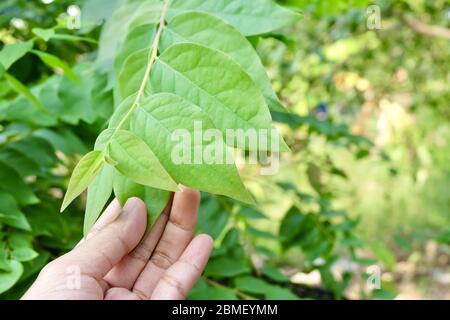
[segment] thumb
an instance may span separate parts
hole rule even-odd
[[[102,229],[94,236],[83,243],[67,254],[60,258],[60,262],[66,265],[79,266],[81,273],[89,275],[97,279],[103,278],[119,261],[136,247],[144,234],[147,225],[146,221],[147,217],[146,211],[146,207],[143,201],[137,198],[130,198],[126,203],[119,217],[113,222]]]

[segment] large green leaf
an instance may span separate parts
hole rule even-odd
[[[256,52],[250,42],[236,29],[222,20],[214,16],[200,12],[188,12],[174,17],[166,27],[161,42],[160,46],[163,50],[175,43],[190,42],[197,43],[223,52],[228,55],[244,69],[251,77],[259,87],[263,93],[270,107],[275,111],[283,111],[283,108],[272,88],[272,86],[263,66]]]
[[[23,267],[21,263],[17,261],[13,260],[10,260],[8,264],[9,270],[10,271],[0,271],[0,293],[2,293],[8,290],[18,281],[21,276],[23,272]]]
[[[15,260],[22,262],[30,261],[36,258],[38,254],[33,248],[32,241],[32,237],[28,233],[24,232],[20,232],[14,231],[9,234],[8,240],[8,244],[11,250],[12,250],[11,257]]]
[[[114,177],[114,193],[121,205],[124,205],[129,198],[133,197],[137,197],[143,200],[146,204],[147,208],[148,226],[151,227],[163,210],[167,203],[170,197],[170,192],[163,190],[143,186],[138,184],[123,176],[123,175],[116,171]]]
[[[45,108],[44,108],[39,100],[30,90],[30,89],[21,82],[16,78],[10,74],[5,72],[4,76],[7,81],[8,79],[9,85],[10,83],[11,88],[19,94],[23,94],[34,107],[41,112],[45,112]]]
[[[79,137],[70,131],[66,129],[51,130],[42,128],[35,131],[36,140],[39,140],[45,143],[51,147],[55,150],[62,152],[67,155],[84,154],[88,152],[86,147]],[[48,159],[54,162],[56,159],[54,157]],[[40,157],[39,160],[43,160]]]
[[[91,184],[88,189],[86,207],[85,217],[84,222],[84,235],[87,235],[89,231],[97,219],[100,215],[112,192],[113,186],[114,173],[114,169],[106,163],[100,171]]]
[[[148,216],[148,220],[147,222],[148,226],[152,226],[163,210],[166,206],[170,198],[171,193],[167,191],[148,187],[145,187],[145,197],[144,199],[147,206]]]
[[[113,161],[117,162],[116,169],[125,176],[137,183],[147,186],[170,191],[179,191],[176,183],[167,172],[154,153],[147,145],[147,144],[138,137],[130,132],[123,130],[118,130],[113,136],[109,144],[108,150],[109,154]]]
[[[182,97],[205,110],[214,122],[215,126],[225,134],[227,129],[241,130],[245,131],[259,129],[265,130],[268,143],[259,143],[259,134],[254,134],[258,142],[253,145],[238,146],[247,149],[270,150],[271,134],[272,125],[270,113],[264,98],[259,89],[250,77],[239,65],[226,55],[218,51],[200,45],[187,43],[173,45],[163,52],[154,65],[150,78],[150,91],[155,92],[170,92]],[[277,132],[275,139],[279,139],[283,151],[287,148]],[[237,145],[236,140],[230,141],[226,140],[227,144]],[[141,56],[145,53],[141,52]]]
[[[9,163],[10,166],[15,169],[16,172],[23,178],[28,176],[37,175],[41,174],[41,170],[38,163],[33,159],[25,154],[13,149],[9,148],[4,148],[6,149],[0,151],[0,161],[5,163]]]
[[[212,286],[208,284],[206,278],[200,278],[197,282],[194,287],[189,294],[188,297],[189,300],[202,300],[206,299],[211,300],[236,300],[237,298],[233,289],[220,286]]]
[[[146,48],[150,49],[155,32],[155,25],[151,24],[145,24],[136,27],[129,32],[121,49],[117,55],[114,64],[117,75],[119,73],[125,61],[129,56],[135,52]]]
[[[10,144],[10,148],[19,152],[27,156],[40,165],[42,169],[47,168],[51,168],[55,165],[57,161],[55,155],[55,151],[51,144],[45,140],[38,137],[30,136],[25,139],[20,140]]]
[[[4,163],[0,162],[0,189],[13,194],[18,203],[22,205],[29,205],[39,203],[39,199],[35,196],[30,186],[25,183],[15,170],[8,165]]]
[[[28,222],[24,214],[20,210],[18,206],[16,201],[12,195],[6,192],[0,190],[0,222],[1,222],[14,227],[25,230],[31,230],[30,224]]]
[[[182,12],[194,10],[207,12],[216,15],[236,27],[242,33],[247,36],[249,35],[264,34],[288,25],[298,20],[300,16],[294,12],[277,5],[273,0],[180,0],[173,0],[170,7],[169,16],[173,16]]]
[[[268,290],[271,285],[268,283],[260,279],[250,276],[244,276],[234,279],[235,287],[240,290],[246,292],[258,294],[263,294]]]
[[[29,41],[25,42],[7,45],[0,51],[0,62],[6,70],[10,68],[12,64],[21,58],[32,49],[33,45],[33,41]]]
[[[97,41],[91,38],[62,33],[60,34],[56,33],[54,29],[33,28],[32,31],[35,35],[47,42],[51,39],[55,39],[62,40],[78,42],[80,41],[84,41],[92,43],[97,43]]]
[[[252,202],[252,199],[241,182],[231,154],[229,154],[220,132],[214,126],[211,120],[202,109],[177,96],[167,93],[159,93],[144,100],[134,114],[130,129],[142,138],[158,156],[168,172],[176,181],[192,188],[212,193],[226,195],[247,202]],[[203,137],[196,136],[209,130],[215,130],[216,136],[212,135],[208,141]],[[177,137],[177,132],[184,133]]]
[[[229,277],[233,277],[250,272],[250,268],[244,259],[234,259],[231,257],[222,256],[211,260],[208,264],[205,270],[205,275],[220,278]]]
[[[125,40],[128,31],[142,24],[156,23],[159,19],[162,2],[158,0],[148,0],[144,1],[126,0],[122,5],[118,7],[113,14],[111,19],[109,19],[107,24],[103,27],[100,39],[98,58],[99,66],[107,68],[113,64],[117,53]],[[113,82],[113,74],[110,73],[110,82]]]
[[[65,195],[61,209],[63,212],[67,206],[79,195],[88,187],[95,177],[100,170],[105,160],[104,155],[99,151],[91,151],[82,158],[75,168],[72,174],[69,184],[68,189]]]
[[[137,197],[144,200],[145,194],[145,187],[129,179],[120,173],[116,171],[114,174],[114,179],[113,184],[114,194],[122,206],[126,203],[127,200],[133,197]]]
[[[270,286],[265,293],[266,299],[271,300],[298,300],[299,298],[287,288],[283,288],[279,286]]]
[[[134,94],[129,96],[120,103],[116,108],[113,114],[110,119],[108,126],[109,129],[115,129],[120,124],[122,120],[131,108],[132,106],[135,102],[136,98],[136,94]],[[121,128],[126,130],[129,126],[129,120],[126,121],[126,122],[122,124]]]
[[[62,69],[67,76],[71,79],[77,82],[78,78],[77,76],[67,64],[56,56],[48,53],[36,50],[31,50],[32,53],[36,55],[46,64],[50,67],[53,68],[57,68]]]
[[[151,50],[147,49],[142,49],[130,55],[125,61],[119,75],[119,87],[120,93],[122,98],[125,98],[137,92],[140,87],[144,77],[145,71],[151,52]]]
[[[62,120],[71,124],[78,124],[80,120],[91,123],[96,119],[95,107],[92,102],[91,91],[94,83],[93,78],[95,76],[93,67],[88,64],[81,63],[72,69],[80,80],[81,81],[75,82],[67,76],[63,76],[58,88],[58,97],[64,106],[63,112],[61,115]]]

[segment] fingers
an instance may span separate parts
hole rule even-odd
[[[114,199],[108,206],[103,213],[92,227],[88,234],[83,238],[80,241],[76,246],[78,247],[80,245],[87,239],[89,239],[99,232],[100,230],[115,220],[120,214],[122,210],[122,208],[118,200]]]
[[[133,291],[144,299],[148,299],[161,277],[167,269],[177,261],[193,237],[196,224],[200,198],[200,192],[189,189],[184,187],[183,192],[175,194],[169,220],[159,242],[152,255],[148,263],[134,284]]]
[[[86,237],[86,239],[90,239],[102,229],[117,219],[122,211],[122,208],[118,200],[119,199],[114,199],[108,206],[103,213],[98,219],[91,229]]]
[[[104,278],[111,287],[119,287],[128,289],[132,288],[137,278],[148,262],[152,253],[161,237],[167,222],[172,206],[173,196],[164,209],[161,215],[158,217],[149,233],[141,243],[128,255],[117,264]]]
[[[211,253],[213,245],[213,241],[209,235],[200,235],[193,239],[178,261],[174,264],[165,272],[153,291],[150,299],[163,300],[175,300],[184,299],[201,275],[205,267]]]
[[[139,198],[131,198],[126,203],[119,217],[114,221],[108,224],[96,234],[76,248],[56,261],[63,266],[76,266],[80,268],[81,273],[89,275],[97,279],[101,279],[126,255],[136,247],[145,231],[147,217],[145,204]]]

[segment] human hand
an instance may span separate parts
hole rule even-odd
[[[41,272],[37,279],[21,299],[62,299],[111,300],[184,299],[200,276],[209,258],[212,248],[212,239],[207,235],[199,235],[193,239],[200,199],[199,192],[184,188],[183,192],[177,193],[156,221],[148,235],[141,241],[145,232],[147,215],[145,204],[138,198],[129,199],[122,210],[117,200],[113,201],[96,223],[86,238],[73,250],[48,264]]]

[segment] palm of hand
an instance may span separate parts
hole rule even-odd
[[[178,193],[157,220],[148,235],[141,241],[145,232],[147,215],[145,204],[137,198],[130,199],[123,208],[115,201],[107,208],[84,241],[79,244],[74,250],[48,264],[42,271],[36,281],[22,299],[81,299],[85,300],[152,299],[183,299],[201,275],[212,249],[212,239],[205,234],[193,238],[199,203],[199,193],[186,188],[182,193]]]

